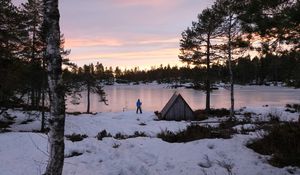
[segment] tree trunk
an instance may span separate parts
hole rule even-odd
[[[234,117],[234,82],[233,78],[232,63],[232,32],[231,34],[232,26],[232,17],[231,15],[229,20],[228,37],[228,64],[229,68],[230,82],[231,86],[230,91],[230,98],[231,104],[230,113],[230,117]]]
[[[48,63],[48,77],[50,106],[50,116],[48,120],[50,130],[48,134],[48,138],[50,149],[49,158],[46,170],[45,175],[60,175],[62,174],[64,159],[64,136],[65,114],[65,106],[64,91],[62,79],[62,59],[60,53],[60,33],[59,18],[60,18],[58,6],[58,0],[44,0],[44,28],[46,43],[46,59]]]
[[[88,82],[87,87],[87,113],[90,113],[90,88],[91,88]]]
[[[42,107],[41,111],[42,109],[41,124],[41,132],[44,132],[45,130],[45,93],[43,89],[42,91]]]
[[[30,104],[32,110],[33,109],[34,111],[35,108],[35,104],[34,106],[35,102],[35,98],[34,93],[35,95],[34,91],[35,92],[32,84],[34,83],[31,83],[31,98],[30,96],[31,100],[31,106]]]
[[[45,62],[43,58],[42,60],[43,71],[42,88],[42,111],[41,126],[41,132],[44,132],[45,130],[45,92],[46,86],[45,79],[46,79],[44,71],[45,71]]]
[[[34,76],[34,72],[31,72],[31,107],[32,109],[36,109],[39,107],[35,104],[37,104],[37,99],[36,92],[37,94],[34,84],[33,79],[35,78]],[[34,25],[33,30],[31,48],[31,61],[30,59],[31,65],[35,67],[35,60],[36,62],[35,57],[35,42],[36,32],[36,28]]]
[[[205,109],[208,114],[210,111],[210,35],[208,35],[207,41],[207,45],[206,52],[207,50],[206,57],[207,55],[206,62],[206,67],[207,65],[206,72],[207,70],[206,75],[207,73],[206,78],[206,109]]]

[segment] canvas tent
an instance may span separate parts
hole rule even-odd
[[[167,103],[163,109],[162,109],[160,117],[161,119],[170,120],[193,120],[194,118],[194,112],[184,99],[179,93],[175,92],[171,98]]]

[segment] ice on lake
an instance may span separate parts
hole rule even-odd
[[[114,85],[112,86],[105,86],[104,89],[107,95],[107,97],[109,106],[99,102],[98,96],[94,94],[91,95],[91,111],[96,112],[117,112],[131,110],[135,110],[135,103],[138,98],[142,101],[143,105],[142,106],[143,110],[152,111],[161,110],[175,91],[181,93],[190,106],[194,109],[205,108],[205,92],[197,90],[181,88],[175,89],[168,88],[169,85]],[[288,103],[300,103],[300,89],[272,86],[245,86],[235,85],[235,108],[267,105],[276,107],[283,106]],[[219,88],[219,90],[214,90],[211,94],[211,107],[216,108],[230,108],[230,90],[225,88]],[[72,105],[69,98],[67,104],[67,110],[71,112],[78,111],[82,112],[86,111],[87,101],[86,93],[82,93],[82,98],[79,105]]]

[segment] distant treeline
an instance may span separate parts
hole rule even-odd
[[[284,82],[289,86],[300,87],[300,54],[295,52],[292,52],[281,55],[283,56],[268,55],[259,59],[258,57],[251,59],[247,57],[240,58],[235,60],[233,66],[235,81],[238,84],[255,84],[262,85],[268,82]],[[151,82],[156,81],[159,83],[186,83],[190,82],[195,84],[201,84],[205,83],[206,75],[206,68],[199,66],[192,67],[188,66],[180,67],[175,66],[171,67],[170,65],[165,66],[161,65],[157,68],[153,68],[149,70],[141,70],[137,67],[129,70],[122,70],[117,67],[115,69],[104,67],[100,62],[95,65],[91,64],[83,67],[73,67],[71,70],[65,69],[64,74],[66,75],[74,73],[78,74],[82,74],[87,66],[90,67],[97,76],[99,80],[104,82],[107,84],[111,84],[115,82],[120,83],[128,83],[133,82],[137,83],[142,82]],[[213,64],[211,67],[211,82],[222,82],[226,83],[229,82],[229,72],[226,63],[222,65],[218,64]]]

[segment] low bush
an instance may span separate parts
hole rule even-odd
[[[142,132],[136,131],[135,130],[134,135],[129,136],[129,138],[144,137],[146,137],[148,136],[144,133],[146,132]]]
[[[287,107],[286,111],[293,112],[293,113],[296,112],[300,112],[300,104],[286,104],[286,109]]]
[[[2,112],[1,111],[0,120],[0,132],[6,132],[10,131],[6,128],[10,128],[10,124],[11,126],[14,122],[15,124],[15,117],[11,117],[6,111]]]
[[[0,129],[6,129],[10,127],[10,125],[14,123],[15,122],[7,121],[0,121]]]
[[[269,121],[269,123],[272,123],[270,124],[275,123],[279,123],[280,121],[281,116],[282,118],[282,113],[275,111],[276,112],[271,112],[266,116]]]
[[[85,138],[89,137],[88,136],[84,134],[85,135],[77,134],[73,133],[72,135],[68,135],[64,136],[68,139],[67,140],[73,141],[71,142],[76,142],[81,141]]]
[[[105,130],[103,130],[97,134],[96,138],[99,140],[101,140],[105,137],[112,137],[112,135]]]
[[[247,147],[252,149],[257,152],[264,155],[272,155],[272,158],[270,159],[270,163],[275,166],[280,167],[292,165],[290,166],[296,166],[300,167],[300,125],[297,123],[286,123],[284,124],[277,124],[270,127],[266,134],[262,136],[262,138],[253,141],[247,144]]]
[[[220,125],[219,126],[220,129],[229,129],[237,125],[242,124],[243,124],[243,122],[238,120],[235,118],[228,118],[227,120],[221,121]]]
[[[216,117],[220,117],[218,118],[222,117],[229,116],[230,112],[228,109],[222,108],[220,109],[210,109],[210,111],[208,112],[205,110],[195,110],[194,112],[195,116],[195,120],[204,120],[208,118],[209,116]]]
[[[120,140],[132,138],[141,137],[146,137],[148,136],[144,133],[146,132],[143,132],[135,131],[133,135],[127,135],[120,133],[120,132],[115,135],[114,138]]]
[[[146,126],[146,123],[142,122],[138,125],[142,126]]]
[[[116,149],[117,148],[122,144],[120,144],[114,143],[112,146],[112,148]]]
[[[82,112],[66,112],[68,115],[72,115],[77,116],[83,114]]]
[[[23,121],[19,124],[27,124],[34,121],[34,119],[29,119],[31,118],[28,119]]]
[[[228,109],[222,108],[220,109],[211,109],[209,113],[211,116],[221,117],[228,116],[230,115],[230,111]]]
[[[194,113],[196,122],[197,121],[199,121],[208,119],[208,116],[205,110],[195,110]]]
[[[84,153],[76,151],[72,151],[70,154],[63,156],[66,158],[68,158],[82,155]]]
[[[114,138],[119,140],[123,140],[128,138],[128,136],[119,132],[112,138]]]
[[[170,131],[167,130],[163,131],[156,136],[167,142],[173,143],[178,142],[187,142],[201,139],[210,138],[222,138],[227,139],[231,138],[232,133],[233,134],[232,129],[223,129],[215,128],[208,126],[207,127],[196,125],[191,125],[187,127],[186,130],[180,131],[176,133],[174,133]]]

